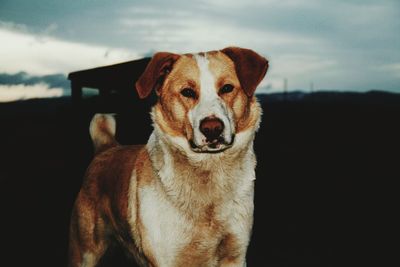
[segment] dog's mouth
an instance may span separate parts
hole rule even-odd
[[[220,153],[233,146],[235,135],[232,135],[231,141],[229,142],[228,142],[221,136],[211,141],[207,140],[205,144],[201,145],[196,145],[193,139],[189,140],[190,148],[191,146],[192,151],[199,153]]]

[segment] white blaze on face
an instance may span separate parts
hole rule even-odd
[[[199,69],[200,76],[199,78],[200,82],[199,87],[200,85],[199,102],[189,113],[189,119],[192,125],[194,132],[194,143],[199,147],[206,145],[206,137],[200,132],[200,122],[207,117],[215,117],[221,120],[224,125],[224,129],[222,135],[224,138],[226,143],[230,143],[232,141],[233,129],[232,115],[231,115],[224,102],[218,95],[216,87],[216,79],[209,68],[209,62],[206,55],[194,55]]]

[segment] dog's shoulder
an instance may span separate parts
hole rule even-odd
[[[129,216],[128,205],[128,201],[131,197],[136,195],[136,191],[139,187],[144,186],[154,180],[149,156],[145,145],[140,145],[122,146],[118,145],[95,155],[95,156],[88,168],[78,197],[79,201],[87,206],[97,206],[100,212],[109,218],[117,218],[120,220],[127,221]]]
[[[137,172],[146,172],[146,170],[151,164],[145,145],[133,145],[129,146],[119,146],[113,147],[96,155],[87,169],[83,185],[83,189],[95,195],[101,196],[113,194],[113,195],[125,192],[128,190],[131,177],[134,170]],[[137,177],[143,177],[141,175]]]

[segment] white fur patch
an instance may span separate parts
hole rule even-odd
[[[97,263],[96,258],[94,255],[95,254],[89,253],[84,253],[83,255],[82,264],[81,262],[81,267],[94,267],[96,264]]]
[[[222,134],[227,143],[231,142],[234,129],[233,128],[234,123],[233,122],[232,115],[224,102],[218,95],[215,85],[215,78],[209,68],[209,62],[206,56],[194,55],[200,72],[200,95],[199,102],[193,109],[189,111],[189,120],[192,124],[194,132],[194,143],[198,146],[206,145],[206,138],[200,131],[200,122],[207,117],[214,116],[220,119],[224,124],[224,130]]]
[[[180,252],[185,245],[189,243],[191,235],[190,223],[185,218],[165,197],[161,188],[157,188],[158,186],[153,187],[140,188],[139,195],[141,202],[140,209],[141,219],[146,232],[145,238],[149,245],[152,253],[157,262],[157,266],[172,267],[177,259],[176,255]]]
[[[95,147],[97,148],[112,141],[111,139],[114,135],[115,137],[116,127],[116,123],[113,114],[95,114],[91,121],[89,129],[90,135]]]

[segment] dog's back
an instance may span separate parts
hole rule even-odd
[[[95,255],[101,255],[107,248],[111,239],[117,239],[117,241],[124,243],[126,242],[131,243],[133,238],[129,235],[119,233],[130,233],[129,217],[128,210],[128,190],[130,186],[132,171],[136,167],[138,156],[142,160],[138,169],[142,167],[144,162],[148,159],[147,152],[142,145],[122,146],[118,144],[114,138],[115,130],[115,119],[110,115],[96,114],[92,120],[90,126],[90,134],[94,145],[95,155],[85,174],[84,180],[73,210],[70,229],[70,257],[75,262],[82,262],[84,266],[89,266],[98,261]],[[107,235],[109,238],[102,238]],[[85,250],[87,253],[80,253]]]

